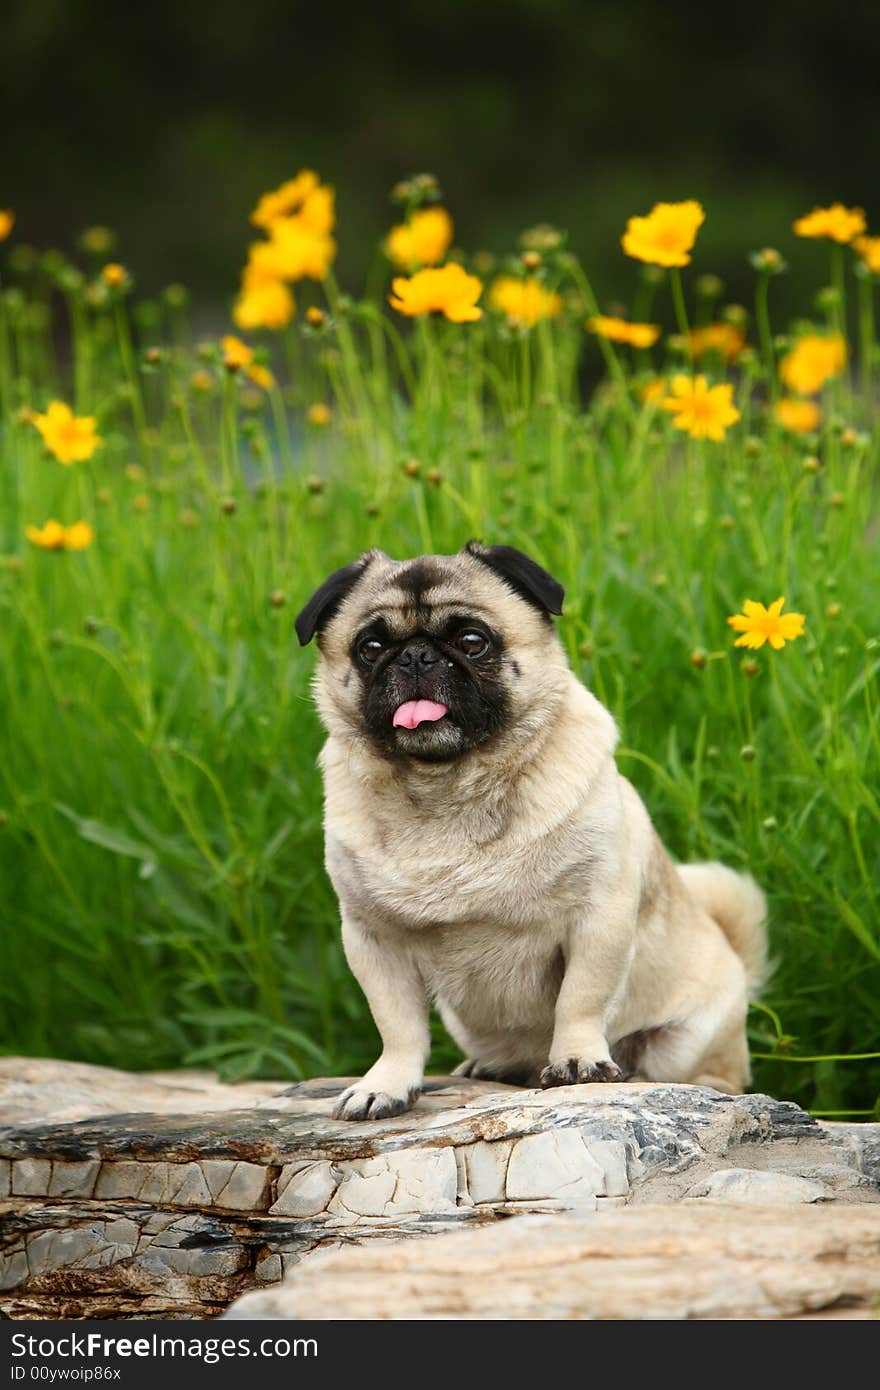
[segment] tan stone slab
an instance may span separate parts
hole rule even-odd
[[[802,1205],[796,1208],[719,1205],[701,1201],[673,1207],[648,1205],[599,1211],[592,1215],[526,1216],[466,1232],[316,1253],[287,1281],[243,1296],[228,1310],[227,1318],[324,1319],[741,1319],[796,1318],[849,1307],[867,1316],[880,1301],[880,1207]]]

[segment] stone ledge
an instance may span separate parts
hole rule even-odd
[[[213,1315],[248,1287],[275,1282],[295,1264],[330,1246],[462,1230],[526,1212],[587,1212],[619,1206],[695,1199],[745,1202],[862,1204],[880,1200],[880,1126],[824,1126],[792,1104],[761,1096],[726,1097],[705,1088],[635,1084],[574,1086],[541,1093],[456,1078],[431,1078],[414,1111],[390,1120],[355,1124],[332,1120],[332,1103],[346,1079],[317,1080],[286,1088],[276,1082],[226,1086],[207,1073],[174,1073],[143,1077],[75,1064],[5,1059],[0,1062],[0,1310],[16,1316],[86,1316],[85,1309],[118,1307],[117,1314]]]
[[[745,1319],[795,1318],[832,1310],[867,1319],[880,1312],[880,1207],[804,1208],[793,1225],[790,1214],[777,1207],[749,1208],[690,1202],[678,1207],[648,1205],[585,1216],[527,1216],[471,1232],[440,1236],[428,1243],[412,1241],[329,1252],[312,1257],[290,1280],[240,1298],[227,1312],[226,1318],[315,1319]]]

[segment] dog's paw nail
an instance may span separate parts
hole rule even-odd
[[[620,1081],[624,1079],[622,1071],[615,1063],[608,1061],[593,1062],[576,1057],[569,1057],[549,1064],[541,1073],[540,1081],[543,1089],[564,1085]]]
[[[404,1096],[396,1096],[387,1093],[353,1089],[345,1092],[339,1097],[332,1113],[333,1118],[351,1121],[381,1120],[401,1114],[410,1108],[419,1093],[411,1090]]]

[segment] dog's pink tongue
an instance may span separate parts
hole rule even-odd
[[[421,699],[408,701],[399,706],[395,711],[392,722],[394,727],[400,726],[411,730],[415,728],[422,722],[432,722],[441,719],[447,712],[447,707],[443,704],[428,700]]]

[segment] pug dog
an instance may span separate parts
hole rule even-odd
[[[458,553],[396,561],[375,549],[330,575],[295,619],[300,643],[319,638],[314,693],[328,736],[320,756],[325,788],[326,867],[340,902],[344,952],[368,1002],[383,1044],[380,1058],[336,1103],[336,1118],[375,1121],[407,1110],[419,1094],[429,1050],[429,1010],[432,1000],[464,1056],[458,1074],[529,1086],[619,1081],[630,1075],[657,1082],[693,1082],[738,1094],[750,1081],[745,1022],[748,1001],[766,970],[765,899],[753,879],[717,863],[673,865],[639,796],[614,763],[618,732],[611,715],[571,672],[552,618],[562,612],[563,588],[544,568],[515,548],[471,542]]]

